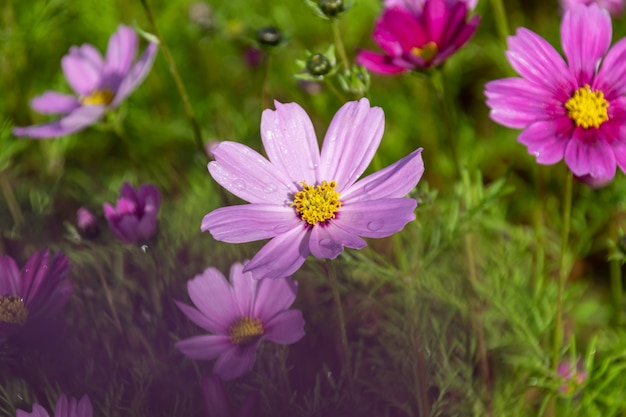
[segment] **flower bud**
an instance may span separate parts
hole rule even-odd
[[[344,4],[343,0],[319,0],[319,6],[320,10],[328,17],[334,17],[344,11]]]
[[[268,27],[263,27],[257,30],[256,34],[256,38],[259,43],[263,45],[272,46],[276,46],[280,44],[282,40],[282,35],[280,31],[276,27],[272,26],[266,26]]]
[[[328,58],[321,54],[317,53],[310,56],[306,63],[306,68],[308,72],[312,75],[317,76],[322,76],[327,74],[332,68],[331,64]]]
[[[91,239],[95,238],[99,235],[100,231],[99,227],[98,220],[94,214],[84,207],[80,207],[77,212],[77,221],[78,229],[82,237],[86,239]]]

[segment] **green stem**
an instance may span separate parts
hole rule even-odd
[[[610,270],[611,292],[614,314],[614,323],[620,326],[625,322],[623,305],[622,262],[620,259],[610,259]],[[613,214],[611,225],[611,237],[615,244],[615,245],[619,245],[618,227],[619,227],[619,215],[620,211],[617,207]]]
[[[151,24],[152,30],[159,40],[162,51],[170,72],[174,80],[178,92],[182,100],[186,115],[191,125],[196,143],[200,151],[204,154],[206,153],[202,139],[201,130],[190,102],[189,98],[170,51],[159,31],[149,6],[146,0],[140,0],[145,10],[148,20]]]
[[[461,166],[457,151],[459,144],[454,142],[454,128],[456,124],[453,107],[449,102],[449,98],[445,90],[445,81],[442,69],[435,69],[428,78],[432,87],[440,107],[439,111],[442,119],[443,130],[441,134],[443,138],[442,142],[445,143],[451,154],[453,161],[455,172],[455,177],[458,177],[461,171]],[[435,115],[437,112],[435,109]]]
[[[6,175],[5,172],[0,172],[0,185],[6,203],[13,219],[15,225],[18,229],[25,221],[24,217],[21,211],[12,189],[11,184]]]
[[[500,37],[506,43],[508,36],[510,32],[506,13],[503,2],[502,0],[492,0],[492,6],[495,17],[497,29]]]
[[[336,19],[332,19],[332,29],[336,47],[341,59],[344,66],[345,70],[350,70],[351,66],[342,40],[339,25],[339,19],[334,18]]]

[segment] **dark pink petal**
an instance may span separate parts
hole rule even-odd
[[[212,375],[202,378],[202,388],[203,398],[208,417],[233,417],[233,412],[227,394],[220,377],[216,375]]]
[[[226,327],[222,321],[216,321],[214,317],[208,316],[203,313],[199,310],[193,307],[187,305],[181,302],[175,301],[176,304],[185,315],[193,322],[200,327],[212,333],[222,333],[226,331]]]
[[[121,187],[120,190],[120,195],[121,199],[125,199],[130,201],[136,204],[139,200],[139,197],[137,192],[133,186],[127,182],[124,182]]]
[[[195,306],[208,318],[221,327],[220,333],[226,334],[228,328],[238,316],[238,311],[232,294],[231,285],[217,268],[209,267],[201,274],[196,275],[193,279],[188,281],[187,286],[188,292],[191,299]]]
[[[257,344],[244,347],[238,347],[228,350],[218,358],[214,365],[213,372],[221,377],[225,380],[231,380],[242,376],[252,370],[256,360],[256,352]]]
[[[70,407],[71,407],[70,401],[66,395],[62,393],[57,401],[55,409],[55,417],[60,416],[70,416],[72,411],[70,411]]]
[[[596,72],[598,64],[610,46],[612,35],[611,19],[609,13],[594,3],[587,7],[577,7],[566,12],[561,25],[561,36],[563,49],[568,61],[570,69],[580,86],[591,83]]]
[[[213,149],[215,160],[208,164],[209,171],[214,179],[223,187],[237,196],[251,203],[275,204],[285,206],[290,204],[290,195],[299,190],[298,179],[287,178],[266,159],[261,155],[247,146],[234,142],[223,141]]]
[[[565,150],[565,162],[575,176],[579,176],[590,175],[591,177],[613,179],[616,169],[616,160],[613,149],[606,141],[602,135],[602,129],[590,129],[576,128],[574,131],[574,137],[568,144]]]
[[[509,49],[506,53],[508,59],[512,66],[521,76],[551,92],[556,97],[564,102],[568,96],[577,86],[576,81],[566,65],[564,60],[558,53],[547,41],[528,29],[519,28],[516,35],[508,38]]]
[[[124,76],[119,85],[114,99],[110,105],[111,107],[115,108],[141,84],[147,76],[151,69],[158,51],[158,45],[155,43],[149,43],[141,57],[130,69]]]
[[[466,24],[464,21],[459,23],[454,31],[444,33],[444,39],[440,47],[441,48],[439,52],[433,60],[432,66],[436,66],[440,64],[462,46],[473,36],[480,21],[480,16],[475,15]],[[454,25],[455,23],[451,21],[450,26]]]
[[[395,198],[404,196],[414,189],[424,172],[424,164],[421,155],[422,149],[420,148],[398,161],[389,166],[370,175],[358,181],[341,195],[342,202],[346,205],[355,202],[381,199],[386,198]]]
[[[294,343],[300,340],[305,335],[304,328],[305,323],[302,314],[299,310],[288,310],[280,313],[274,317],[271,321],[264,325],[264,337],[275,343],[284,345]]]
[[[364,98],[356,102],[348,102],[341,107],[333,118],[326,134],[321,153],[320,180],[337,181],[337,191],[341,192],[349,188],[365,170],[371,161],[381,141],[384,129],[384,113],[380,107],[371,107],[368,99]]]
[[[298,181],[305,181],[309,184],[315,184],[318,177],[317,173],[320,161],[319,147],[311,120],[304,110],[296,103],[283,104],[275,101],[275,111],[269,109],[263,110],[261,122],[261,135],[265,151],[270,161],[275,168],[281,170],[285,177]]]
[[[367,50],[361,50],[356,58],[356,63],[362,65],[370,71],[373,72],[383,74],[397,74],[408,70],[411,68],[397,65],[388,58],[390,57]]]
[[[532,124],[519,135],[518,141],[528,147],[528,152],[536,157],[538,163],[549,165],[557,163],[563,158],[566,146],[570,139],[570,135],[572,123],[568,117],[563,117],[553,121],[540,121]]]
[[[74,91],[78,94],[83,96],[87,96],[99,87],[102,79],[102,74],[96,63],[87,58],[82,55],[77,47],[72,47],[69,54],[64,56],[61,62],[63,71],[68,82]]]
[[[337,222],[338,226],[350,233],[358,236],[379,238],[389,236],[402,230],[408,222],[415,220],[414,210],[418,203],[414,199],[406,198],[385,198],[387,199],[360,202],[347,204],[341,208],[341,217]]]
[[[277,236],[269,241],[245,266],[244,271],[252,273],[255,279],[270,278],[280,278],[290,276],[301,267],[309,253],[309,245],[310,231],[303,226]]]
[[[232,287],[233,298],[237,309],[237,314],[242,317],[257,317],[254,313],[254,307],[257,291],[257,286],[261,281],[253,279],[252,274],[243,272],[243,265],[240,263],[235,263],[231,266],[230,279]]]
[[[405,51],[403,49],[402,43],[398,40],[395,34],[387,28],[387,26],[381,18],[377,23],[375,27],[372,35],[374,40],[384,51],[388,56],[395,57],[403,55]]]
[[[182,340],[176,343],[175,346],[178,350],[186,356],[192,359],[210,360],[224,354],[230,350],[236,350],[237,348],[232,343],[229,336],[223,335],[201,335]]]
[[[287,310],[293,303],[296,298],[298,283],[290,278],[279,278],[277,279],[269,279],[257,280],[259,284],[257,289],[257,293],[252,314],[253,317],[260,318],[264,323],[270,321],[274,316],[282,311]]]
[[[16,263],[9,255],[0,256],[0,296],[15,295],[21,295],[20,288],[20,273]]]
[[[138,37],[136,33],[131,27],[123,25],[119,25],[117,31],[110,37],[107,49],[106,58],[106,71],[124,74],[129,71],[137,50],[138,41]]]
[[[447,27],[449,30],[450,18],[450,10],[449,10],[445,0],[430,0],[425,2],[422,16],[428,35],[429,40],[434,41],[437,45],[441,45],[442,36]],[[462,6],[465,10],[465,5]]]
[[[47,91],[43,94],[35,97],[31,100],[31,107],[36,111],[43,114],[60,113],[68,113],[80,106],[79,102],[74,96],[51,91]]]
[[[612,99],[617,96],[622,96],[626,94],[626,37],[618,42],[609,50],[602,63],[599,71],[592,86],[593,89],[602,91],[606,99]]]
[[[294,209],[290,207],[283,207],[266,204],[252,204],[248,205],[231,206],[218,208],[204,216],[201,226],[201,231],[209,231],[216,240],[232,243],[242,243],[270,238],[302,226],[302,221],[298,217]]]
[[[611,143],[617,164],[622,171],[626,174],[626,128],[622,128],[622,135],[620,140],[616,140]]]
[[[43,407],[38,404],[34,403],[32,407],[32,412],[28,412],[21,410],[20,409],[16,410],[16,417],[50,417],[48,413]]]
[[[385,10],[382,17],[378,22],[377,28],[375,32],[375,41],[382,40],[383,45],[389,36],[384,33],[388,33],[394,37],[400,45],[404,53],[408,52],[414,47],[422,46],[430,40],[426,31],[412,13],[402,9],[395,8]],[[388,45],[384,48],[388,50]]]
[[[366,246],[366,242],[356,234],[340,228],[340,221],[336,220],[324,226],[314,226],[311,233],[309,247],[312,255],[318,258],[329,259],[334,259],[342,253],[345,247],[360,249]],[[339,213],[343,218],[343,212]]]

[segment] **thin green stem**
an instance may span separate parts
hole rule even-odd
[[[333,18],[331,24],[336,47],[341,59],[344,66],[345,70],[350,70],[351,66],[342,40],[339,25],[339,19]]]
[[[428,78],[440,107],[439,111],[442,119],[443,131],[442,130],[443,141],[451,154],[455,171],[454,176],[458,177],[461,170],[461,164],[458,156],[457,147],[460,145],[454,141],[456,122],[454,112],[454,108],[450,104],[448,95],[446,94],[443,70],[440,68],[434,70]],[[435,114],[438,112],[435,109]]]
[[[623,303],[622,266],[622,260],[618,259],[612,259],[609,261],[610,271],[611,293],[613,307],[614,321],[616,325],[622,325],[625,321]],[[615,244],[619,246],[618,235],[619,219],[620,209],[616,208],[612,216],[611,229],[611,237]]]
[[[573,179],[573,175],[568,171],[566,175],[566,180],[562,205],[561,251],[559,265],[559,275],[557,291],[557,308],[554,332],[552,365],[555,372],[558,368],[561,348],[564,336],[563,325],[563,295],[568,274],[568,270],[566,267],[566,256],[568,245],[571,217]]]
[[[158,39],[170,72],[174,80],[178,92],[181,97],[187,118],[191,125],[196,143],[200,151],[205,155],[205,150],[202,139],[201,130],[190,102],[188,95],[178,71],[174,60],[168,47],[159,31],[150,8],[146,0],[140,0],[145,10],[149,22],[152,28],[151,30]]]
[[[500,37],[506,43],[508,37],[510,32],[506,12],[504,6],[503,0],[492,0],[492,6],[495,17],[497,29]]]
[[[346,329],[345,320],[338,282],[334,265],[331,260],[326,259],[325,267],[329,279],[334,300],[336,306],[340,329],[340,333],[341,341],[344,353],[345,369],[348,382],[349,393],[352,398],[354,395],[354,385],[350,351],[348,341]]]
[[[17,228],[21,227],[24,224],[25,220],[21,210],[13,192],[10,181],[8,179],[5,172],[0,172],[0,187],[6,203],[13,219],[14,223]]]

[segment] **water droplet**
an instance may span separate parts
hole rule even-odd
[[[266,185],[264,188],[264,192],[268,194],[270,194],[276,192],[278,188],[277,187],[275,184],[266,184]]]
[[[146,253],[148,249],[148,245],[145,245],[145,244],[141,246],[142,251],[145,253]]]
[[[317,169],[319,165],[316,163],[312,164],[309,164],[308,169],[313,170]]]
[[[333,249],[337,247],[338,245],[334,240],[328,239],[321,239],[319,243],[320,245],[321,246],[326,248]]]
[[[30,269],[29,268],[25,268],[24,273],[29,273],[30,271]]]
[[[385,223],[381,220],[373,220],[367,224],[367,228],[372,231],[376,231],[382,228],[384,224]]]
[[[246,187],[245,183],[241,180],[235,180],[232,185],[234,187],[241,190],[245,189]]]

